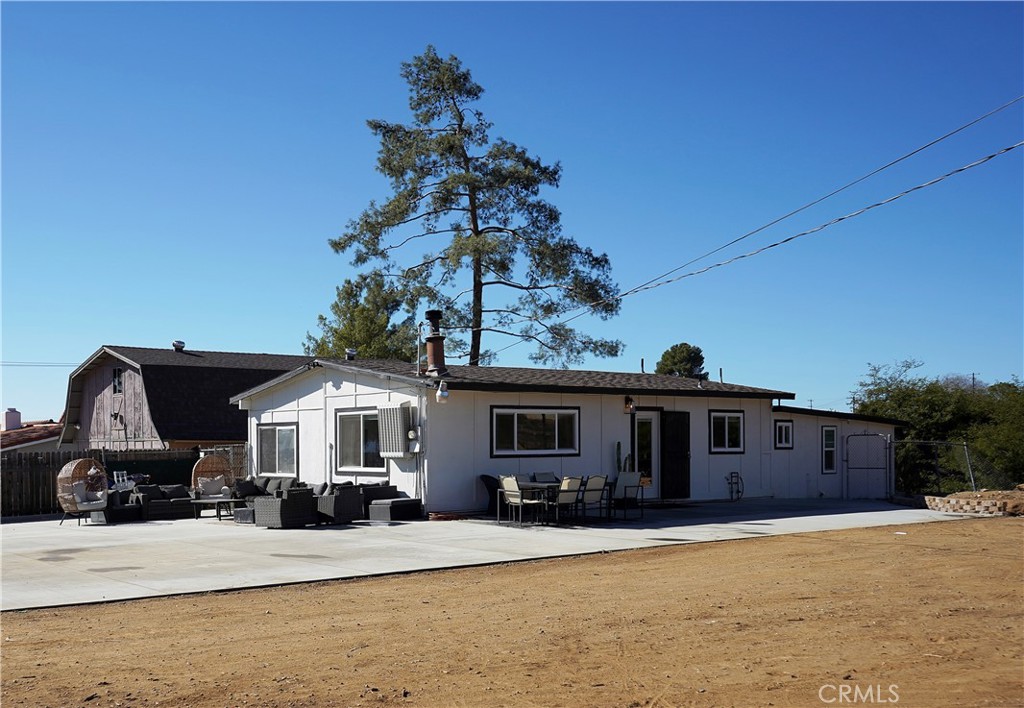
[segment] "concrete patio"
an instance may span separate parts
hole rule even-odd
[[[51,520],[3,524],[0,610],[12,610],[102,602],[461,567],[650,547],[862,527],[881,527],[965,518],[960,515],[897,506],[881,502],[821,500],[748,500],[733,503],[695,503],[673,508],[648,508],[642,521],[634,510],[629,520],[600,521],[583,526],[499,525],[490,519],[386,523],[358,522],[352,525],[275,531],[211,517],[107,526]]]

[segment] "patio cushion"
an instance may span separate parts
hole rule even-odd
[[[249,479],[238,479],[235,483],[235,495],[239,498],[245,498],[262,494],[261,488],[253,481]]]
[[[190,497],[188,489],[183,485],[166,485],[160,486],[165,499],[186,499]]]
[[[197,480],[197,487],[201,490],[204,495],[216,495],[221,493],[226,484],[226,479],[222,474],[212,478],[200,477]]]
[[[163,493],[161,487],[158,485],[137,485],[133,491],[137,494],[145,495],[151,499],[159,499],[163,498]]]
[[[313,488],[315,496],[323,496],[328,489],[329,485],[326,483],[322,483],[314,486]]]
[[[272,494],[281,488],[282,480],[279,478],[273,478],[269,479],[266,485],[265,490],[268,494]]]

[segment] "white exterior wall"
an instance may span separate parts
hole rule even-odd
[[[311,485],[323,482],[378,482],[386,477],[407,495],[422,498],[427,511],[467,512],[485,509],[489,501],[479,476],[551,471],[560,476],[617,475],[615,444],[621,443],[623,457],[630,449],[630,416],[623,412],[624,395],[537,393],[488,393],[452,389],[447,404],[436,403],[431,388],[380,377],[319,367],[286,380],[240,402],[249,412],[250,473],[257,473],[254,447],[259,424],[298,422],[299,479]],[[793,412],[772,412],[771,400],[709,397],[633,396],[639,415],[651,414],[657,422],[660,410],[688,412],[690,433],[690,498],[696,500],[729,499],[728,474],[738,472],[743,480],[745,497],[811,498],[886,497],[893,492],[891,449],[888,473],[867,473],[851,478],[847,465],[847,442],[849,434],[893,435],[892,425]],[[421,453],[386,462],[386,474],[335,470],[335,432],[337,412],[409,403],[414,427],[420,430]],[[579,408],[579,455],[554,457],[491,457],[491,410],[492,406]],[[744,452],[736,454],[710,453],[710,413],[714,411],[742,411],[744,423]],[[821,475],[821,425],[836,425],[838,437],[837,474]],[[774,420],[793,420],[793,449],[774,450]],[[658,475],[645,498],[660,499]]]
[[[623,396],[580,394],[491,393],[453,390],[446,405],[429,404],[428,475],[430,510],[466,511],[483,509],[487,504],[486,492],[478,476],[482,474],[497,476],[550,470],[559,476],[617,475],[615,445],[620,441],[624,457],[630,449],[630,416],[623,412]],[[692,499],[729,499],[728,474],[736,470],[743,477],[746,497],[773,495],[771,458],[772,426],[771,402],[767,400],[648,396],[634,398],[639,407],[688,412],[690,419],[690,495]],[[580,456],[491,458],[491,406],[580,408]],[[713,410],[736,410],[744,413],[744,452],[740,454],[710,454],[709,413]],[[649,499],[660,497],[657,481],[645,497]]]
[[[243,400],[241,404],[249,413],[248,431],[249,471],[251,475],[259,474],[256,445],[258,427],[263,424],[298,423],[298,479],[310,485],[326,482],[378,482],[386,479],[411,496],[420,496],[422,476],[416,455],[401,459],[387,459],[385,472],[343,472],[336,469],[334,445],[336,413],[343,410],[374,410],[379,406],[411,404],[413,424],[417,424],[420,399],[416,388],[368,375],[358,375],[322,368],[316,368]]]
[[[833,417],[824,412],[820,415],[789,412],[778,412],[773,415],[774,420],[793,420],[793,450],[773,450],[773,470],[776,481],[775,497],[783,498],[888,498],[894,493],[894,464],[891,444],[894,434],[894,426],[890,424]],[[850,435],[873,435],[887,440],[887,471],[850,470],[848,445]],[[837,433],[837,470],[835,474],[822,473],[822,426],[835,426]],[[774,447],[774,423],[767,443],[770,447]]]

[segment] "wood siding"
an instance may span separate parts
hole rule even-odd
[[[152,420],[146,398],[143,380],[139,370],[121,362],[112,362],[99,367],[88,374],[83,382],[83,393],[81,418],[83,430],[88,428],[88,446],[93,449],[128,450],[165,449],[166,445],[161,440]],[[113,375],[115,367],[123,369],[123,394],[113,394]]]

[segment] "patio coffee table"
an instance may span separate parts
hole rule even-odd
[[[215,507],[216,515],[218,521],[222,520],[222,511],[226,509],[229,520],[233,519],[233,508],[238,505],[245,505],[245,499],[223,498],[202,498],[191,500],[194,511],[195,519],[200,519],[201,512],[204,507]]]

